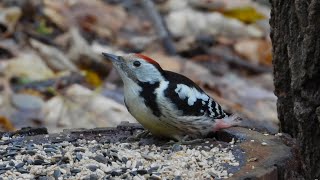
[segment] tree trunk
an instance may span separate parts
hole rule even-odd
[[[282,131],[291,135],[296,138],[301,146],[301,151],[303,159],[303,168],[306,179],[311,179],[320,178],[320,0],[270,0],[272,5],[270,22],[271,26],[271,36],[274,52],[273,57],[274,73],[275,93],[278,98],[277,109]]]

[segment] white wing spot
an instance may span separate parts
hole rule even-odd
[[[178,84],[176,89],[175,90],[175,91],[178,95],[180,99],[185,99],[186,97],[188,101],[188,105],[190,106],[194,105],[194,103],[198,100],[196,99],[200,99],[204,101],[208,101],[209,97],[205,94],[200,92],[195,88],[191,88],[183,84]]]

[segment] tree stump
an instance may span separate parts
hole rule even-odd
[[[2,137],[0,141],[0,150],[2,163],[0,163],[0,176],[6,177],[9,174],[22,172],[20,168],[11,168],[10,164],[11,160],[23,156],[23,159],[35,159],[40,155],[44,161],[37,161],[46,172],[29,172],[29,169],[35,169],[34,165],[35,161],[26,164],[26,169],[22,169],[25,175],[33,174],[29,177],[38,178],[41,176],[50,176],[55,166],[63,164],[66,170],[63,176],[70,177],[75,175],[67,169],[81,169],[88,173],[79,163],[78,151],[81,151],[83,156],[90,155],[88,161],[92,158],[96,160],[95,165],[101,169],[103,165],[99,164],[104,158],[98,155],[100,151],[105,153],[106,158],[111,158],[105,164],[112,164],[120,160],[112,159],[110,152],[116,153],[124,150],[120,146],[112,147],[116,144],[122,144],[125,148],[130,150],[128,154],[121,154],[125,156],[130,154],[134,151],[132,147],[138,145],[143,149],[140,153],[144,154],[147,147],[156,147],[157,151],[154,155],[158,158],[162,156],[162,152],[168,149],[174,154],[179,155],[179,159],[185,158],[190,159],[198,157],[184,154],[185,149],[181,149],[180,144],[168,145],[166,140],[156,138],[150,135],[141,139],[137,142],[130,138],[135,136],[139,131],[143,130],[142,126],[138,124],[124,123],[115,128],[76,129],[64,130],[63,132],[54,134],[47,134],[46,128],[27,128],[11,133],[0,133]],[[204,151],[208,153],[213,149],[223,148],[233,155],[238,163],[237,165],[232,165],[233,161],[228,160],[229,157],[220,162],[222,166],[229,173],[229,179],[259,179],[263,180],[286,179],[298,179],[301,177],[298,171],[300,164],[300,160],[295,141],[285,134],[270,135],[239,127],[234,127],[217,132],[213,137],[203,139],[205,141],[190,145],[186,149]],[[123,177],[123,171],[120,175],[118,171],[106,171],[104,168],[105,174],[105,179],[109,179],[113,177]],[[165,173],[161,174],[161,178],[152,177],[156,172],[148,172],[144,176],[150,176],[149,179],[159,179],[163,178],[174,179]],[[177,168],[179,168],[183,171],[190,171],[188,168],[179,164]],[[154,159],[149,154],[148,161],[160,163]],[[209,174],[215,179],[223,179],[216,174]],[[130,174],[134,174],[136,170],[129,168]],[[163,163],[167,163],[171,158],[165,158]],[[219,163],[219,159],[214,158],[213,162]],[[222,156],[221,152],[215,151],[218,156]],[[208,155],[210,160],[215,156]],[[201,172],[193,171],[191,172],[198,174]],[[33,147],[38,149],[29,150]],[[211,170],[207,167],[206,172]],[[195,161],[190,164],[197,164]],[[202,179],[211,179],[209,178],[199,178]],[[27,153],[35,153],[30,155]],[[128,169],[125,170],[127,174]]]

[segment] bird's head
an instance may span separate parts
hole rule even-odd
[[[111,54],[106,53],[102,53],[103,55],[106,59],[111,61],[114,66],[117,70],[121,77],[124,82],[125,83],[131,80],[137,83],[141,82],[144,83],[148,83],[153,84],[162,80],[163,80],[163,71],[159,64],[157,62],[150,58],[144,55],[140,54],[130,54],[122,56],[119,56]]]

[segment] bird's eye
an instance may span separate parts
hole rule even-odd
[[[139,67],[141,64],[142,63],[138,61],[134,61],[133,64],[135,67]]]

